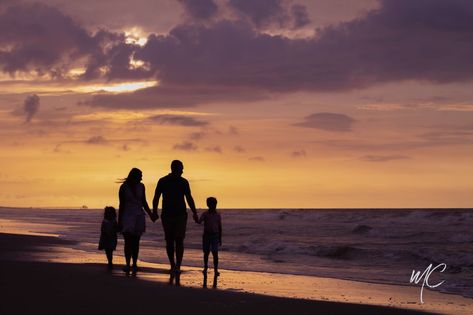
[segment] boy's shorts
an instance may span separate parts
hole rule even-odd
[[[219,243],[219,233],[205,233],[203,234],[202,243],[202,248],[204,252],[214,251],[218,251]]]

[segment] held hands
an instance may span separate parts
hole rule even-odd
[[[196,223],[200,223],[198,221],[198,217],[197,212],[193,212],[193,219]]]
[[[159,218],[159,214],[158,216],[157,212],[152,212],[154,213],[151,213],[150,217],[152,221],[152,222],[156,222]]]

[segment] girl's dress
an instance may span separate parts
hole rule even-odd
[[[115,250],[117,245],[117,224],[115,220],[113,221],[109,221],[111,220],[104,219],[102,222],[101,228],[101,232],[98,249],[101,250]]]
[[[141,183],[136,186],[136,190],[134,193],[127,183],[124,183],[120,188],[120,192],[121,200],[122,204],[120,205],[121,217],[121,221],[122,233],[128,233],[133,234],[139,236],[145,232],[145,214],[143,210],[144,185]]]

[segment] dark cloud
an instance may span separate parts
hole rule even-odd
[[[193,117],[188,116],[174,115],[157,115],[153,116],[148,118],[148,119],[159,124],[164,125],[175,125],[189,127],[199,127],[208,125],[208,121],[199,120]]]
[[[239,135],[240,133],[238,128],[234,126],[230,126],[228,130],[228,134],[231,135]]]
[[[410,159],[410,157],[403,155],[366,155],[359,158],[362,160],[370,162],[386,162],[394,160],[397,160]]]
[[[346,132],[351,131],[352,126],[355,120],[347,115],[335,113],[325,113],[315,113],[305,117],[303,122],[298,123],[294,124],[295,126],[320,129],[328,131],[341,132]]]
[[[301,149],[302,150],[297,150],[292,152],[291,155],[291,156],[295,158],[306,157],[307,155],[305,150]]]
[[[195,140],[196,141],[200,140],[207,135],[205,134],[207,133],[200,131],[202,132],[195,132],[190,134],[189,137],[191,140]]]
[[[173,149],[176,150],[189,151],[193,151],[197,150],[198,147],[193,143],[188,141],[184,141],[183,143],[177,144],[173,146]]]
[[[265,161],[265,158],[260,156],[253,156],[255,157],[250,157],[249,159],[250,161],[263,162]]]
[[[268,93],[263,92],[255,94],[253,89],[247,88],[238,89],[227,87],[222,88],[206,86],[196,86],[175,85],[171,86],[163,86],[148,88],[128,93],[122,93],[118,95],[102,93],[93,95],[91,99],[81,102],[80,105],[110,108],[121,108],[125,109],[130,108],[172,108],[191,107],[199,104],[214,103],[224,101],[230,102],[241,101],[253,101],[269,97]]]
[[[295,28],[300,28],[305,26],[309,24],[311,21],[306,7],[302,5],[298,4],[294,4],[291,8],[291,14],[292,12],[294,23],[293,21],[294,27]]]
[[[233,151],[235,151],[237,153],[241,153],[245,152],[245,150],[242,146],[238,145],[236,145],[235,147],[234,145]]]
[[[26,122],[30,122],[34,115],[38,112],[40,105],[40,98],[36,94],[32,94],[34,95],[27,96],[23,104],[23,109],[26,114]]]
[[[152,78],[159,80],[161,86],[123,95],[96,95],[87,104],[97,106],[123,108],[179,107],[223,101],[238,101],[269,97],[273,94],[300,91],[333,91],[363,88],[382,83],[412,80],[446,83],[471,81],[473,77],[473,39],[473,2],[464,0],[379,0],[379,7],[352,21],[341,23],[320,29],[313,38],[295,39],[260,32],[258,26],[286,24],[295,17],[300,25],[306,23],[303,8],[277,0],[258,1],[252,0],[230,0],[229,5],[242,14],[240,20],[220,20],[204,25],[198,24],[178,25],[163,35],[152,34],[144,47],[125,43],[124,35],[103,30],[93,34],[56,9],[39,4],[20,4],[9,7],[0,13],[0,66],[5,72],[34,71],[60,76],[74,61],[85,58],[87,72],[82,79],[103,78],[113,80]],[[130,67],[130,59],[143,61],[145,67]]]
[[[86,142],[86,143],[96,145],[104,145],[108,143],[108,140],[102,136],[91,136]]]
[[[58,144],[54,147],[53,151],[54,153],[63,154],[69,154],[72,152],[69,150],[64,148],[63,144]]]
[[[110,79],[114,78],[131,79],[149,77],[150,75],[145,68],[134,68],[130,66],[130,60],[134,55],[137,45],[125,44],[125,34],[110,32],[102,29],[93,34],[71,18],[54,7],[38,3],[17,3],[6,8],[0,15],[0,45],[5,48],[0,50],[0,66],[3,71],[13,75],[19,72],[35,72],[40,76],[48,74],[54,78],[59,79],[63,77],[72,66],[80,66],[76,61],[84,59],[86,71],[82,78],[89,79],[104,77]]]
[[[200,20],[206,20],[211,18],[215,16],[218,11],[218,7],[213,0],[197,0],[199,1],[191,0],[178,0],[184,7],[186,11],[192,18]]]
[[[223,152],[221,147],[219,145],[215,145],[217,146],[207,147],[205,150],[209,152],[219,153],[221,154]]]
[[[72,58],[79,58],[91,52],[97,43],[84,29],[71,19],[56,9],[39,3],[11,6],[0,13],[0,45],[7,49],[0,49],[0,65],[5,72],[14,73],[18,71],[27,71],[34,70],[41,74],[60,72],[60,68]]]
[[[284,92],[301,90],[322,91],[344,90],[365,87],[385,82],[408,80],[422,80],[434,82],[455,82],[473,79],[473,63],[469,57],[473,54],[473,42],[470,38],[473,27],[473,2],[454,0],[447,4],[442,0],[381,0],[379,8],[358,19],[321,29],[316,37],[305,39],[292,39],[260,33],[250,24],[243,21],[219,21],[209,26],[181,25],[171,30],[169,35],[151,36],[147,44],[137,55],[141,59],[150,63],[152,69],[158,70],[158,77],[163,84],[209,87],[216,93],[223,88],[249,88],[262,91]],[[228,99],[242,93],[228,93]]]
[[[256,26],[261,27],[267,26],[271,24],[278,24],[280,27],[286,24],[288,17],[283,7],[283,0],[230,0],[229,3],[230,7],[247,16]]]

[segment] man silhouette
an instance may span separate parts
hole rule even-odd
[[[186,201],[193,213],[194,222],[198,220],[197,212],[195,206],[188,181],[181,176],[184,168],[182,162],[178,160],[174,160],[171,164],[171,173],[159,179],[157,184],[153,201],[153,213],[155,220],[159,218],[157,211],[161,195],[163,195],[161,218],[166,240],[166,250],[171,269],[171,279],[176,276],[176,284],[178,284],[180,269],[183,257],[184,249],[184,242],[187,220],[187,216]]]

